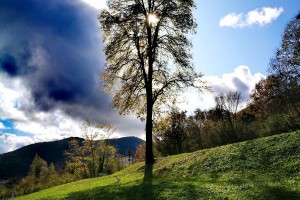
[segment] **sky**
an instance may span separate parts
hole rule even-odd
[[[101,83],[99,79],[105,60],[102,41],[97,17],[102,9],[106,7],[105,0],[50,0],[46,1],[34,0],[2,0],[0,6],[0,153],[11,151],[31,143],[56,140],[68,137],[81,135],[80,126],[86,118],[97,124],[109,123],[116,127],[117,131],[113,137],[132,136],[144,138],[144,123],[140,122],[135,116],[119,116],[117,111],[111,107],[112,96],[103,93],[99,90]],[[249,101],[249,95],[256,82],[267,75],[268,64],[280,42],[285,26],[300,9],[300,0],[247,0],[243,1],[237,0],[220,1],[216,0],[196,0],[197,8],[193,13],[198,25],[196,34],[192,36],[194,63],[196,71],[201,72],[205,75],[204,79],[211,85],[214,92],[201,94],[189,89],[179,97],[180,101],[178,107],[191,113],[197,108],[208,109],[214,106],[213,101],[214,95],[231,91],[241,91],[244,100],[243,106]]]

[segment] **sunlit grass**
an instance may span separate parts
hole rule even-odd
[[[143,177],[144,167],[143,163],[138,163],[124,170],[110,176],[99,178],[84,180],[52,188],[29,195],[18,198],[16,199],[239,199],[254,199],[258,200],[267,199],[279,200],[284,199],[300,199],[300,131],[292,133],[279,135],[210,149],[158,159],[154,167],[154,175],[152,183],[147,183],[143,182]]]

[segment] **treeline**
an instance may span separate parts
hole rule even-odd
[[[20,180],[13,183],[0,187],[0,195],[1,199],[23,195],[38,191],[42,189],[48,188],[57,185],[62,184],[73,181],[75,179],[71,175],[64,172],[63,171],[57,172],[53,163],[52,162],[49,166],[47,162],[37,155],[36,155],[33,160],[29,170],[28,175]]]
[[[63,171],[57,172],[53,163],[49,164],[48,166],[47,162],[37,155],[36,155],[32,162],[30,168],[26,177],[21,179],[20,182],[13,186],[13,187],[9,192],[15,196],[18,196],[27,194],[58,185],[73,181],[74,177],[70,174],[66,173]]]
[[[111,174],[124,168],[131,163],[125,162],[125,157],[117,154],[117,149],[113,146],[109,145],[108,140],[115,130],[112,126],[107,124],[101,125],[93,125],[87,120],[81,127],[83,139],[79,138],[70,140],[69,144],[70,150],[65,152],[66,162],[63,168],[56,168],[52,162],[50,165],[38,155],[35,156],[28,172],[27,176],[16,182],[15,183],[0,187],[0,198],[6,198],[14,196],[20,196],[58,185],[87,178],[92,178]],[[102,137],[102,141],[98,139]]]
[[[284,132],[288,132],[300,129],[300,30],[300,13],[286,26],[282,40],[281,47],[278,48],[273,58],[271,59],[267,78],[262,80],[257,83],[250,96],[251,101],[246,108],[238,112],[238,108],[242,100],[240,92],[230,92],[226,94],[221,94],[215,97],[215,106],[212,110],[204,111],[197,109],[192,116],[187,116],[186,112],[173,109],[170,114],[155,124],[155,133],[154,138],[156,151],[163,156],[198,150],[255,138],[267,136],[271,134],[278,134]]]

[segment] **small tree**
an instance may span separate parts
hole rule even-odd
[[[146,146],[145,148],[145,143],[143,144],[141,144],[137,147],[135,157],[135,162],[140,162],[145,161],[145,152]]]
[[[96,177],[104,173],[105,169],[108,173],[113,170],[106,168],[109,166],[113,166],[108,162],[113,162],[115,155],[116,151],[113,146],[109,146],[108,142],[108,138],[112,135],[115,130],[111,125],[106,124],[102,125],[94,126],[87,120],[81,127],[84,139],[74,139],[70,140],[70,151],[64,153],[68,157],[68,161],[66,162],[67,170],[79,178],[83,178]],[[98,140],[95,139],[102,139]]]
[[[88,178],[89,176],[87,166],[86,151],[80,139],[74,139],[76,138],[69,140],[69,151],[65,152],[65,156],[67,157],[66,165],[66,169],[69,173],[73,174],[78,178]]]
[[[87,162],[87,165],[89,173],[89,177],[96,177],[97,175],[97,169],[96,160],[97,148],[96,139],[97,139],[99,134],[97,129],[96,131],[89,120],[86,120],[86,122],[82,124],[81,129],[82,129],[83,139],[84,137],[83,145],[84,155]]]
[[[98,174],[100,174],[104,173],[104,167],[106,160],[108,160],[112,155],[114,158],[114,153],[111,152],[116,152],[116,149],[108,144],[108,140],[113,134],[116,130],[112,125],[108,124],[102,124],[104,125],[99,125],[98,128],[102,130],[106,135],[106,139],[101,141],[100,142],[100,148],[98,149],[99,157],[99,161]]]
[[[196,149],[201,149],[205,147],[206,146],[205,144],[207,140],[206,132],[204,132],[204,125],[208,118],[208,114],[209,115],[207,111],[203,111],[198,108],[194,112],[194,117],[193,115],[190,123],[192,124],[188,126],[192,129],[191,132],[195,134],[194,135],[193,137],[195,145],[194,145]]]
[[[163,119],[159,122],[155,124],[155,140],[158,145],[158,150],[165,155],[170,155],[182,153],[187,151],[184,148],[184,141],[186,140],[187,136],[187,123],[186,112],[181,112],[175,109],[173,109],[169,116]]]
[[[269,76],[265,79],[263,79],[256,83],[255,87],[250,96],[252,101],[249,106],[249,109],[256,118],[262,120],[267,118],[270,114],[271,113],[278,109],[280,104],[278,104],[279,102],[276,103],[276,98],[278,101],[278,97],[282,95],[280,93],[278,89],[280,87],[281,87],[280,81],[277,77],[273,76]]]
[[[219,96],[215,97],[216,106],[216,110],[224,114],[223,115],[223,116],[228,123],[229,125],[229,140],[237,141],[238,137],[238,132],[237,113],[239,106],[242,101],[241,93],[239,92],[230,92],[226,94],[220,94]]]
[[[49,172],[47,162],[40,157],[36,154],[36,155],[33,160],[28,173],[28,176],[33,177],[35,181],[34,181],[36,185],[44,181],[47,177]]]
[[[14,191],[15,191],[17,195],[22,195],[37,191],[43,189],[59,184],[59,178],[55,170],[54,164],[50,164],[49,168],[47,162],[37,155],[36,155],[33,160],[27,175],[26,177],[21,179],[19,183],[15,186]]]
[[[53,163],[51,163],[48,168],[48,175],[46,180],[45,180],[47,187],[51,187],[57,185],[59,185],[61,181],[60,178],[57,173],[55,169],[55,167]]]

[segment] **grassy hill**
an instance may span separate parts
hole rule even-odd
[[[285,200],[300,199],[300,131],[291,133],[278,135],[235,144],[228,145],[210,149],[158,159],[153,168],[153,178],[151,182],[143,182],[144,168],[143,163],[138,163],[110,176],[99,178],[89,179],[55,187],[15,199],[68,199],[72,200],[77,199],[166,199],[233,199],[252,199]]]
[[[0,156],[0,180],[18,178],[26,176],[31,164],[34,157],[37,154],[49,164],[54,163],[57,169],[64,166],[65,160],[64,152],[69,150],[69,142],[71,138],[67,138],[61,140],[49,142],[45,142],[32,144],[21,148],[11,152],[5,153]],[[124,138],[109,139],[109,144],[117,148],[117,153],[121,155],[127,155],[129,149],[134,155],[138,145],[139,145],[145,142],[139,138],[133,137],[122,137]]]

